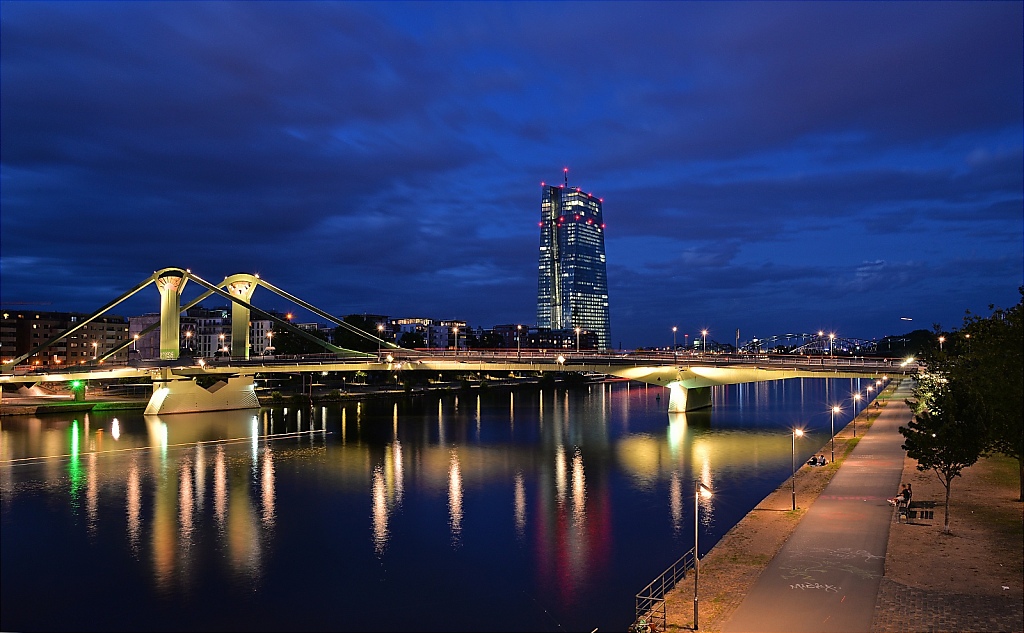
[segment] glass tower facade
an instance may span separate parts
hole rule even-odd
[[[607,350],[610,343],[610,327],[602,200],[575,187],[543,185],[541,210],[537,318],[537,325],[555,330],[576,328],[596,334],[598,350]]]

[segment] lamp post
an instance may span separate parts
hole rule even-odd
[[[938,341],[940,345],[940,352],[942,352],[943,348],[943,344],[945,340],[945,336],[938,336]]]
[[[580,349],[580,338],[581,328],[576,326],[575,330],[577,341],[577,352],[579,355]]]
[[[457,355],[458,351],[458,327],[456,326],[457,327],[453,327],[454,339],[454,354]]]
[[[137,342],[139,338],[139,334],[135,334],[133,338],[133,351],[138,354],[137,347]]]
[[[272,341],[273,335],[273,331],[269,331],[267,334],[268,342],[267,348],[266,348],[264,353],[266,354],[266,352],[274,350]]]
[[[857,435],[856,427],[857,417],[857,404],[861,398],[861,396],[858,392],[853,398],[854,403],[853,408],[854,412],[853,423],[853,436],[856,437]]]
[[[382,339],[384,327],[382,323],[377,325],[378,337],[378,357],[380,357],[381,351]]]
[[[672,326],[673,338],[673,358],[675,362],[677,355],[676,336],[677,330],[677,326]]]
[[[701,332],[702,336],[702,355],[706,355],[706,336],[708,331],[704,328]]]
[[[833,355],[833,342],[835,338],[835,334],[830,332],[829,337],[830,342],[829,355],[831,359]]]
[[[522,326],[517,324],[517,333],[516,337],[517,341],[517,359],[521,359],[521,332]]]
[[[795,462],[795,439],[799,436],[803,436],[803,430],[798,428],[793,430],[792,435],[792,475],[791,479],[792,491],[792,509],[794,512],[796,508],[795,501],[795,473],[796,469]]]
[[[186,350],[190,353],[192,352],[191,341],[193,334],[192,330],[188,330],[185,332],[186,342]]]
[[[97,349],[98,345],[97,342],[92,342],[93,352],[93,360],[96,360],[97,356]]]
[[[832,407],[831,412],[831,435],[832,433],[831,442],[831,461],[834,462],[834,440],[835,436],[834,425],[834,420],[835,414],[841,411],[841,409],[838,405]]]
[[[698,589],[699,567],[699,552],[698,548],[699,526],[698,516],[699,510],[699,502],[701,495],[709,499],[712,495],[712,491],[699,480],[695,480],[695,496],[694,521],[695,525],[694,566],[694,630],[698,630]]]
[[[224,352],[226,351],[225,338],[225,333],[220,333],[219,336],[220,347],[219,351],[223,353]]]

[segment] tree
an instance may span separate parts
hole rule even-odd
[[[368,353],[374,353],[378,351],[380,343],[376,340],[381,334],[377,327],[382,324],[360,315],[349,315],[342,318],[348,327],[340,326],[336,327],[333,332],[333,340],[338,347]],[[359,330],[366,334],[361,335],[352,330]]]
[[[402,347],[411,349],[427,347],[426,346],[425,338],[423,333],[415,332],[404,332],[397,343]]]
[[[983,425],[973,415],[977,405],[976,393],[968,390],[952,390],[944,367],[929,366],[929,372],[920,376],[913,394],[918,400],[907,402],[915,412],[915,417],[906,427],[900,426],[899,431],[906,438],[902,448],[907,451],[908,456],[916,460],[920,471],[933,470],[945,488],[944,523],[944,533],[949,533],[949,503],[952,482],[963,470],[976,462],[985,450],[988,440]],[[941,359],[935,359],[934,365],[942,365]]]
[[[315,354],[327,352],[327,349],[291,331],[285,330],[274,331],[273,345],[275,349],[275,353],[281,355],[292,355]],[[307,332],[316,338],[327,341],[325,333],[318,329]]]
[[[978,414],[983,416],[989,435],[988,449],[1014,458],[1018,461],[1019,483],[1019,501],[1024,501],[1024,388],[1024,293],[1022,285],[1017,289],[1023,300],[1009,310],[997,309],[990,304],[991,316],[985,318],[967,313],[962,331],[955,336],[957,354],[949,369],[951,389],[976,392],[980,400]]]

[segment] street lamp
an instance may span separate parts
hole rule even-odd
[[[576,326],[575,330],[577,341],[577,352],[579,355],[580,349],[580,338],[581,328]]]
[[[706,352],[706,336],[708,332],[705,328],[701,331],[702,337],[702,354],[703,356]]]
[[[841,408],[837,405],[832,407],[831,412],[831,431],[832,435],[831,442],[831,461],[834,462],[834,440],[835,436],[834,425],[834,420],[835,414],[840,412]]]
[[[135,334],[133,338],[133,351],[137,353],[137,342],[139,338],[139,334]]]
[[[858,393],[853,396],[854,403],[853,408],[854,408],[853,427],[853,436],[856,437],[857,435],[856,429],[857,411],[857,404],[861,398],[861,395]]]
[[[673,325],[672,329],[673,335],[673,354],[674,362],[677,357],[676,337],[677,327]]]
[[[938,336],[938,341],[940,345],[940,352],[942,352],[943,348],[943,344],[945,340],[945,336]]]
[[[695,521],[694,572],[694,630],[698,630],[698,589],[699,567],[699,553],[698,546],[699,526],[698,517],[700,497],[710,498],[713,494],[710,488],[706,486],[699,480],[695,480],[695,509],[694,513]]]
[[[457,355],[458,349],[458,327],[456,326],[457,327],[453,327],[454,339],[454,354]]]
[[[833,342],[835,338],[835,334],[830,332],[829,336],[830,344],[830,348],[829,353],[830,359],[833,355]]]
[[[522,326],[517,324],[517,333],[516,337],[517,343],[517,359],[521,359],[521,332]]]
[[[97,356],[97,346],[98,346],[97,342],[92,342],[93,352],[93,360],[96,360]]]
[[[378,358],[380,357],[381,351],[382,339],[384,327],[382,323],[377,325],[378,337]]]
[[[186,350],[191,353],[191,338],[193,334],[192,330],[188,330],[185,332],[186,342]]]
[[[793,430],[792,435],[792,475],[791,480],[792,484],[792,509],[794,512],[796,508],[795,501],[795,473],[796,469],[795,460],[795,439],[798,437],[802,437],[803,433],[802,429],[797,428]]]

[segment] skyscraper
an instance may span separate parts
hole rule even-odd
[[[566,170],[566,181],[562,186],[543,185],[541,213],[537,317],[537,326],[554,329],[572,330],[576,328],[597,334],[598,349],[608,349],[610,341],[610,327],[602,200],[580,190],[568,187]]]

